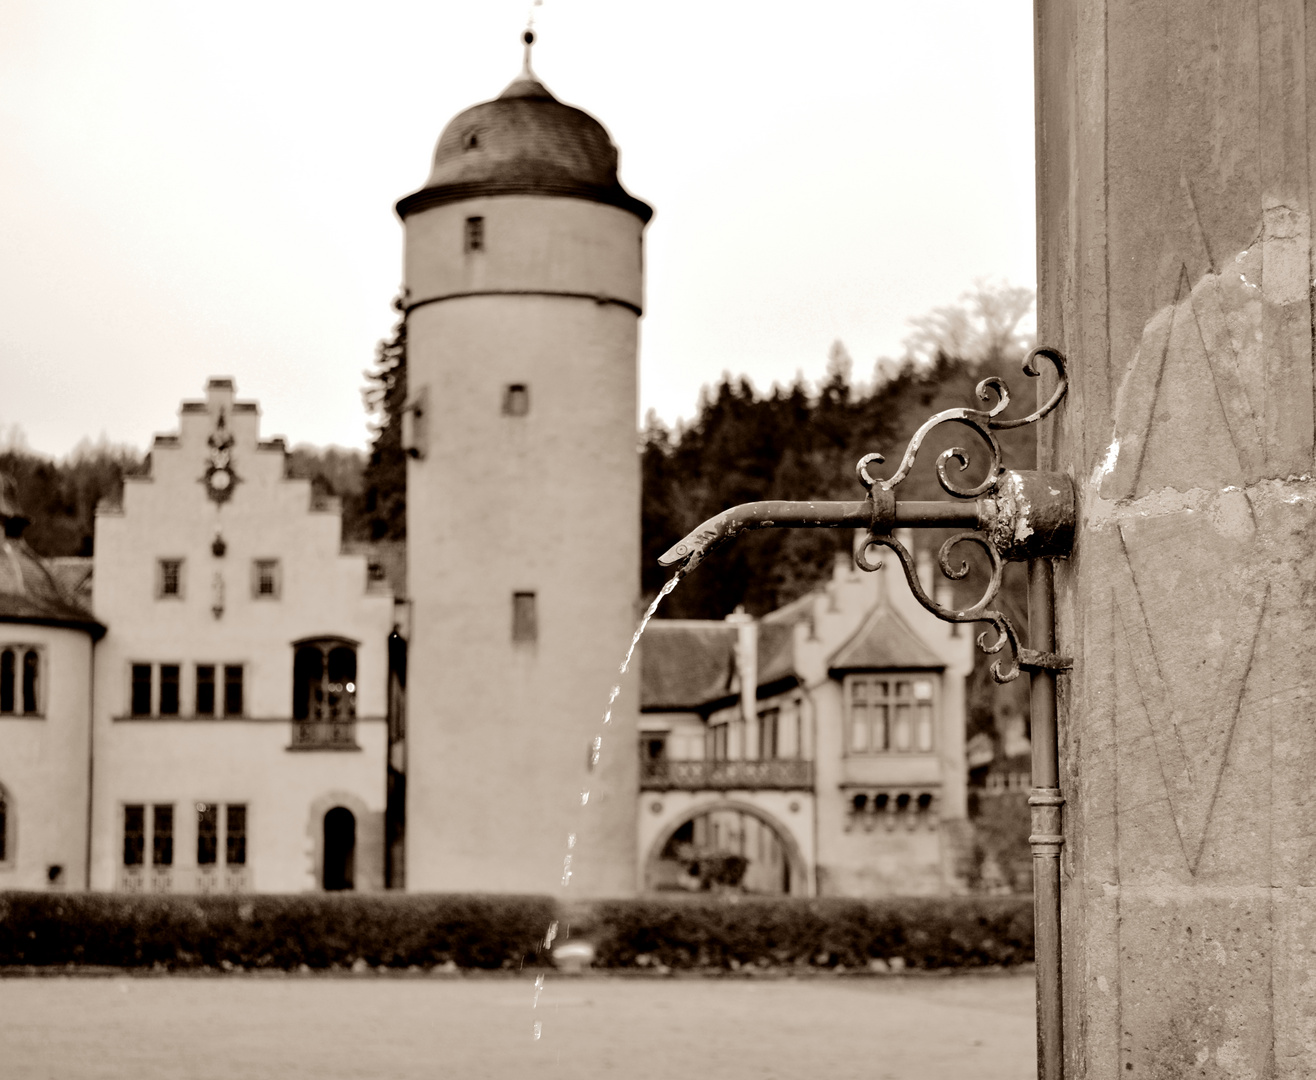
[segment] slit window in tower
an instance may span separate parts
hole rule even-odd
[[[484,223],[484,218],[479,216],[466,217],[464,235],[464,248],[466,252],[476,252],[485,250]]]
[[[513,641],[519,643],[534,643],[537,639],[537,623],[536,594],[532,592],[516,592],[513,596],[513,613],[512,636]]]
[[[503,404],[503,414],[510,416],[524,416],[528,414],[529,408],[529,397],[527,384],[509,384],[505,389]]]

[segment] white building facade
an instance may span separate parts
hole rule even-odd
[[[211,379],[205,400],[183,403],[178,434],[156,437],[147,476],[127,479],[121,508],[101,508],[96,521],[92,606],[109,630],[95,651],[90,887],[131,891],[298,891],[310,888],[382,888],[388,637],[393,627],[394,603],[386,584],[370,580],[366,556],[342,554],[338,506],[314,504],[310,482],[286,477],[283,440],[261,441],[256,404],[237,400],[230,379]]]
[[[661,621],[651,624],[645,640],[639,745],[641,769],[637,839],[643,887],[648,890],[692,890],[723,887],[768,894],[867,896],[949,893],[962,889],[956,862],[966,825],[965,680],[972,668],[972,638],[963,628],[940,621],[916,603],[894,558],[879,573],[861,573],[846,556],[826,586],[759,620],[735,614],[723,622]],[[925,588],[932,589],[930,563],[924,562]]]

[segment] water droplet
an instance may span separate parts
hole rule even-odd
[[[598,763],[600,759],[602,741],[601,736],[595,736],[591,744],[589,763],[590,769],[593,769]]]
[[[558,931],[558,921],[553,921],[550,925],[546,933],[544,940],[544,949],[549,949],[557,935]]]
[[[572,872],[571,867],[572,861],[572,857],[569,853],[564,859],[562,879],[561,883],[563,887],[568,887]]]
[[[545,979],[544,974],[539,974],[535,980],[535,990],[532,1008],[537,1008],[539,999],[544,987]]]
[[[568,833],[567,845],[569,849],[575,848],[576,840],[576,833]]]
[[[580,794],[580,804],[583,806],[589,802],[590,793],[588,789],[583,789]]]
[[[533,1027],[533,1039],[537,1041],[541,1038],[542,1030],[542,1022],[538,1021],[535,1021]]]

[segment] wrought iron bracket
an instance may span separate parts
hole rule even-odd
[[[1053,412],[1066,394],[1068,382],[1063,355],[1053,347],[1041,346],[1031,351],[1023,365],[1025,375],[1039,378],[1038,358],[1046,358],[1055,369],[1056,384],[1046,403],[1024,418],[1007,420],[1000,417],[1011,401],[1005,381],[992,376],[977,384],[976,393],[987,409],[954,408],[933,415],[917,429],[891,477],[874,478],[869,467],[885,463],[882,454],[866,454],[855,466],[867,496],[861,501],[755,502],[733,507],[706,521],[661,556],[658,562],[687,574],[716,546],[750,529],[852,527],[867,530],[867,539],[855,556],[858,566],[870,572],[882,566],[868,555],[877,546],[895,553],[917,602],[941,620],[958,623],[983,622],[990,626],[976,640],[986,654],[1005,653],[990,669],[998,682],[1012,681],[1024,670],[1068,671],[1071,659],[1025,647],[1010,619],[992,604],[1000,591],[1004,562],[1067,557],[1073,546],[1076,501],[1072,481],[1065,474],[1006,469],[996,432],[1031,425]],[[942,544],[937,559],[943,576],[956,582],[969,575],[968,561],[952,564],[951,553],[963,543],[981,550],[990,565],[990,579],[975,604],[954,608],[941,604],[922,587],[912,553],[894,533],[905,528],[950,528],[961,529]],[[970,466],[970,451],[957,445],[942,452],[936,460],[937,480],[953,501],[900,501],[895,491],[910,472],[925,440],[934,429],[948,423],[970,428],[986,445],[991,457],[984,478],[972,485],[957,483],[949,468],[953,462],[961,474]]]

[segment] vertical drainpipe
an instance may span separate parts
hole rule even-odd
[[[813,775],[811,828],[812,838],[812,864],[806,867],[806,892],[810,898],[818,896],[818,877],[817,872],[819,852],[819,794],[817,784],[817,706],[811,690],[802,679],[799,685],[804,700],[808,705],[809,747],[810,759],[814,765]],[[804,728],[801,724],[799,735],[801,744],[800,751],[803,755]]]
[[[95,690],[96,652],[96,640],[94,635],[89,635],[89,651],[90,655],[88,689],[88,738],[87,779],[86,832],[84,863],[84,889],[92,891],[92,870],[94,807],[94,748],[96,732]]]
[[[1039,1080],[1060,1080],[1063,1074],[1060,897],[1061,809],[1064,801],[1059,788],[1055,675],[1051,670],[1035,669],[1031,674],[1032,789],[1029,799],[1032,833],[1029,838],[1033,853],[1037,1006],[1038,1072]],[[1054,653],[1054,610],[1052,566],[1048,560],[1040,558],[1029,561],[1029,633],[1031,646],[1039,652]]]

